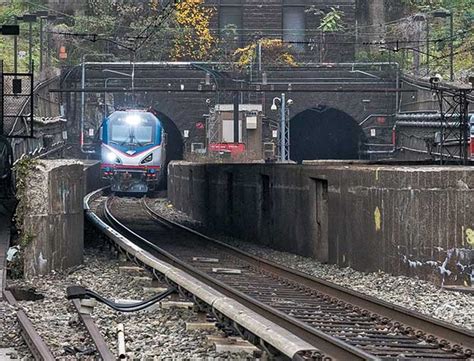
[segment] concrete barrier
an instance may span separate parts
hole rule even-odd
[[[236,237],[271,246],[283,250],[292,251],[306,256],[313,257],[323,262],[328,262],[327,213],[327,181],[307,174],[306,169],[293,165],[278,166],[263,164],[233,165],[205,165],[180,162],[171,164],[169,168],[169,196],[176,207],[188,213],[194,218],[206,223],[216,230],[228,233]]]
[[[85,195],[93,191],[103,187],[107,184],[103,179],[102,181],[101,172],[101,167],[100,169],[101,162],[98,160],[83,160],[85,177],[85,183],[84,181],[85,189]]]
[[[176,162],[169,166],[169,197],[176,207],[213,228],[258,243],[270,244],[276,248],[315,258],[342,266],[349,266],[362,271],[383,271],[398,275],[416,276],[438,283],[471,285],[474,254],[474,170],[470,167],[410,166],[386,166],[365,164],[360,162],[313,162],[303,165],[205,165]],[[316,205],[321,199],[326,202],[324,189],[327,185],[328,211],[328,242],[318,240],[315,222]],[[318,188],[322,189],[322,197],[315,193]]]
[[[83,227],[84,223],[83,212],[84,183],[85,179],[82,163],[72,160],[41,160],[29,174],[26,180],[25,199],[26,208],[23,217],[22,239],[26,244],[24,270],[26,278],[47,273],[53,270],[60,270],[83,263]]]

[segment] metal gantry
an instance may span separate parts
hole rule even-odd
[[[279,146],[279,153],[278,160],[281,162],[286,162],[290,161],[290,122],[289,109],[293,102],[291,99],[287,99],[286,94],[282,93],[280,98],[276,97],[273,99],[273,103],[271,109],[275,111],[279,109],[280,115],[279,130],[278,134]]]
[[[214,107],[210,107],[209,110],[208,122],[207,127],[207,132],[208,142],[207,147],[209,147],[209,144],[216,143],[220,142],[219,141],[219,123],[217,115],[217,111]]]
[[[439,105],[440,117],[440,128],[439,137],[437,137],[438,151],[440,164],[444,164],[448,162],[456,162],[465,165],[469,163],[469,153],[468,149],[469,141],[469,132],[468,95],[473,89],[467,88],[449,88],[441,86],[436,82],[432,82],[432,90],[435,91]]]

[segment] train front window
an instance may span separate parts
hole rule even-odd
[[[135,137],[136,141],[140,143],[149,144],[153,142],[153,126],[149,126],[145,125],[146,126],[142,126],[135,128]]]
[[[123,124],[112,124],[110,128],[111,133],[110,137],[110,141],[112,142],[119,143],[127,142],[129,140],[130,136],[130,126]]]
[[[109,130],[110,128],[109,142],[112,144],[131,147],[140,147],[154,144],[157,124],[157,119],[152,114],[144,112],[114,112],[109,119]]]

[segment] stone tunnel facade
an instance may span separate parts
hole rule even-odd
[[[395,112],[397,96],[392,90],[396,87],[396,69],[384,65],[376,66],[371,69],[363,65],[315,65],[304,68],[284,68],[267,71],[267,85],[262,85],[261,79],[251,82],[246,77],[227,74],[235,81],[231,84],[218,82],[217,86],[206,86],[206,71],[194,68],[191,63],[186,65],[173,63],[144,63],[136,65],[136,82],[142,91],[136,93],[135,103],[145,107],[152,107],[170,118],[181,132],[189,131],[189,137],[185,142],[206,144],[206,130],[196,125],[206,123],[205,115],[209,113],[209,106],[217,104],[231,104],[233,92],[227,90],[233,88],[236,79],[254,88],[251,92],[247,90],[239,92],[241,104],[262,104],[264,119],[277,120],[279,115],[271,110],[272,100],[283,92],[294,101],[290,111],[290,118],[310,109],[333,109],[345,114],[359,125],[366,137],[372,137],[374,142],[389,143],[391,130],[390,118]],[[85,88],[101,90],[96,92],[88,91],[85,96],[85,117],[86,127],[98,128],[107,108],[107,99],[103,92],[105,79],[102,70],[105,68],[123,72],[131,69],[130,63],[93,63],[85,66],[87,78]],[[70,141],[76,142],[80,139],[81,93],[73,91],[62,94],[69,126]],[[70,89],[81,88],[79,67],[76,71],[70,74],[64,86]],[[107,85],[115,87],[130,87],[129,79],[123,78]],[[114,93],[115,102],[122,101],[126,105],[130,95],[123,92]],[[366,77],[366,72],[371,72],[372,77]],[[373,128],[377,128],[376,134],[373,133]],[[337,122],[337,116],[331,120]],[[341,127],[340,132],[346,131]]]

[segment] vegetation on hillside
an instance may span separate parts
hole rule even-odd
[[[19,0],[12,0],[8,2],[0,2],[0,24],[11,24],[15,23],[15,17],[20,16],[29,11],[30,6],[37,6],[40,1],[38,0],[30,1],[31,4],[27,4],[25,1]],[[19,71],[27,71],[28,67],[28,24],[20,22],[20,29],[22,36],[18,37],[18,66]],[[0,36],[0,59],[3,60],[4,71],[13,71],[14,48],[13,43],[13,36]],[[39,63],[39,41],[34,41],[33,46],[32,59],[35,64]],[[39,27],[38,23],[33,23],[32,26],[33,41],[38,39],[39,35]]]
[[[438,73],[442,75],[445,79],[449,79],[450,67],[450,47],[452,39],[454,51],[454,70],[456,79],[465,80],[474,70],[474,0],[402,0],[406,7],[407,16],[399,20],[388,23],[385,27],[382,40],[378,47],[378,51],[374,51],[375,47],[371,47],[371,51],[367,51],[367,47],[361,47],[362,51],[358,55],[360,60],[397,61],[405,71],[412,72],[417,75],[426,76]],[[450,12],[453,17],[453,35],[451,38],[450,27]]]
[[[296,60],[291,51],[291,47],[287,44],[283,43],[281,39],[263,39],[262,41],[254,43],[242,48],[238,48],[234,53],[234,59],[236,62],[238,67],[243,68],[257,62],[257,55],[259,44],[260,43],[262,54],[262,62],[268,66],[278,66],[284,65],[297,66]]]
[[[183,60],[236,62],[242,70],[257,59],[258,40],[250,40],[239,47],[239,30],[230,25],[218,35],[211,29],[215,24],[216,9],[204,5],[204,0],[182,0],[168,16],[163,16],[163,10],[158,0],[87,0],[87,8],[74,16],[58,13],[50,9],[51,14],[66,15],[61,19],[44,22],[45,40],[49,38],[51,64],[78,64],[84,54],[112,53],[117,58],[134,60]],[[474,0],[401,0],[406,9],[405,17],[387,23],[376,29],[368,27],[361,29],[349,22],[344,11],[336,6],[323,10],[315,6],[309,6],[306,13],[316,15],[319,23],[314,29],[308,29],[308,34],[322,32],[317,37],[307,39],[310,49],[315,49],[311,42],[318,44],[320,62],[325,60],[326,43],[355,40],[354,33],[361,33],[362,37],[358,39],[356,59],[360,61],[398,61],[405,70],[421,75],[437,73],[449,76],[449,56],[451,39],[454,47],[454,67],[457,78],[465,78],[474,71]],[[286,45],[277,37],[262,40],[264,62],[273,65],[296,65],[297,57],[291,46]],[[0,6],[0,24],[13,23],[14,16],[38,10],[46,10],[42,0],[13,0]],[[28,58],[28,24],[22,23],[19,41],[19,64],[22,71],[27,70]],[[6,71],[13,69],[13,39],[9,37],[0,37],[0,48]],[[33,59],[38,65],[39,57],[39,25],[37,21],[33,26]],[[441,18],[434,12],[440,9],[452,12],[454,23],[454,36],[450,36],[449,17]],[[58,60],[59,46],[65,46],[68,59]],[[371,31],[374,44],[363,43],[363,36]]]

